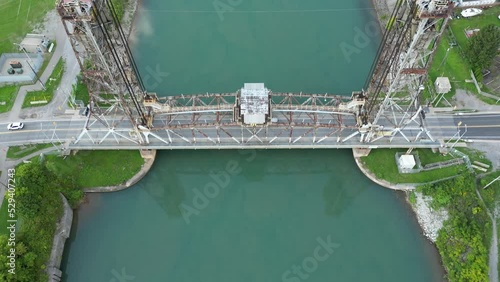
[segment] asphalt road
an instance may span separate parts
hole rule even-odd
[[[314,137],[310,128],[298,126],[294,127],[292,131],[286,128],[269,126],[266,134],[264,129],[255,128],[225,127],[223,131],[212,128],[202,128],[198,131],[189,129],[165,130],[154,131],[147,135],[151,145],[146,147],[163,148],[197,148],[228,147],[235,148],[251,144],[268,148],[277,147],[299,147],[306,148],[314,143],[318,147],[336,147],[341,148],[356,147],[360,145],[360,133],[348,139],[357,131],[353,128],[346,128],[340,133],[328,128],[319,128]],[[84,147],[89,149],[112,148],[136,148],[141,147],[134,143],[135,135],[130,129],[130,123],[125,120],[118,123],[113,133],[109,133],[106,127],[97,123],[92,127],[88,134],[84,134],[78,144],[73,144],[84,128],[85,118],[74,116],[68,119],[40,120],[26,120],[24,129],[15,131],[7,131],[7,123],[0,123],[0,144],[9,145],[15,145],[46,142],[71,142],[70,147]],[[405,139],[413,140],[419,133],[422,137],[426,137],[417,125],[409,124],[403,133],[397,133],[393,139],[383,138],[369,145],[373,147],[394,147],[425,146],[436,147],[439,140],[448,139],[459,136],[466,141],[481,140],[500,141],[500,114],[467,114],[462,115],[426,115],[427,128],[435,142],[427,140],[410,144]],[[165,123],[159,118],[154,125],[160,127]],[[191,121],[181,119],[176,122],[183,124]],[[383,126],[387,130],[391,128],[391,124],[387,124]],[[346,124],[354,123],[347,118]],[[218,145],[219,142],[225,145]]]

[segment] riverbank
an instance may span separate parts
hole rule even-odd
[[[62,277],[61,265],[65,244],[70,235],[73,219],[73,211],[70,206],[66,198],[61,194],[60,194],[63,205],[63,215],[58,223],[54,238],[51,252],[49,261],[47,265],[48,282],[56,282],[61,281]]]
[[[145,152],[141,151],[141,154],[145,161],[138,173],[125,182],[121,184],[112,186],[105,186],[89,188],[85,188],[82,190],[86,193],[114,192],[123,190],[128,188],[140,181],[150,170],[155,160],[156,156],[156,150],[152,150]]]
[[[406,199],[413,211],[422,230],[422,234],[432,242],[435,243],[437,239],[438,233],[443,226],[444,221],[448,219],[448,215],[445,209],[441,209],[437,211],[432,209],[430,205],[432,199],[418,192],[414,191],[416,189],[416,185],[410,184],[394,184],[382,179],[378,179],[368,168],[364,166],[360,158],[365,153],[357,149],[353,149],[353,156],[358,167],[365,176],[375,183],[383,187],[394,190],[406,192]],[[415,194],[415,203],[411,203],[409,199],[410,192]]]

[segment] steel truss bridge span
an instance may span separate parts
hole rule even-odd
[[[172,148],[184,148],[213,147],[220,148],[257,146],[264,147],[278,146],[309,147],[335,147],[342,146],[359,147],[382,146],[417,147],[421,145],[430,147],[439,145],[440,128],[430,131],[426,119],[426,101],[421,100],[422,92],[426,86],[428,68],[454,8],[454,2],[450,0],[402,0],[397,2],[387,24],[375,59],[363,89],[349,97],[331,95],[272,92],[261,83],[247,83],[235,93],[208,94],[159,98],[155,93],[149,93],[146,89],[116,12],[111,0],[60,0],[57,9],[69,38],[89,90],[90,102],[85,111],[87,119],[80,134],[76,137],[72,145],[91,144],[95,147],[107,145],[110,141],[119,146],[168,146]]]

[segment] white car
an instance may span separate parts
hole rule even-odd
[[[16,130],[23,129],[24,125],[23,123],[19,122],[13,122],[15,123],[10,123],[7,127],[8,130]]]

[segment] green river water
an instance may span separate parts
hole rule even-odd
[[[164,282],[205,282],[396,281],[443,281],[443,272],[436,250],[424,237],[402,194],[381,187],[368,180],[358,169],[349,150],[160,151],[151,172],[136,185],[122,192],[89,195],[86,203],[76,212],[71,238],[67,242],[63,264],[64,280],[70,282]],[[319,0],[303,1],[251,0],[181,1],[144,0],[139,11],[132,39],[134,52],[147,87],[161,96],[211,92],[234,92],[246,82],[264,82],[271,90],[345,94],[362,88],[374,56],[380,36],[374,32],[376,25],[369,0],[335,1]]]

